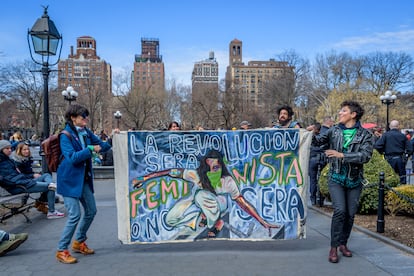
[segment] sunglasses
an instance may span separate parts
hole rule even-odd
[[[84,113],[83,113],[79,116],[82,116],[83,119],[86,119],[89,115],[90,114]]]

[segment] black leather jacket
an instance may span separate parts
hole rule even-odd
[[[350,179],[363,178],[363,164],[369,162],[373,153],[373,135],[367,130],[361,127],[358,122],[358,128],[356,133],[348,148],[348,151],[344,152],[343,145],[343,138],[342,129],[337,125],[331,127],[328,131],[321,135],[313,136],[312,145],[323,146],[328,149],[332,149],[344,153],[344,158],[328,158],[328,163],[330,163],[330,172],[340,173],[342,166],[349,166],[348,170],[348,176]]]

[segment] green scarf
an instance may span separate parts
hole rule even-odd
[[[357,131],[356,127],[351,129],[345,129],[343,130],[343,134],[344,142],[343,147],[346,151],[348,149],[349,145],[354,137]]]
[[[220,169],[215,172],[207,172],[207,176],[210,181],[211,184],[214,189],[218,188],[216,187],[221,187],[221,181],[222,169]]]

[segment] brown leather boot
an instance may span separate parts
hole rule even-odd
[[[47,215],[48,209],[47,203],[38,201],[35,201],[34,207],[37,208],[38,211],[43,213]]]
[[[70,254],[68,250],[64,250],[62,251],[57,251],[56,254],[56,259],[60,262],[67,264],[72,264],[77,262],[77,259]]]
[[[90,248],[86,245],[85,241],[81,242],[74,240],[72,244],[72,249],[74,252],[81,253],[85,255],[87,255],[94,254],[94,250]]]
[[[348,257],[352,257],[352,252],[348,249],[346,245],[340,245],[339,247],[339,251],[344,255],[342,256]]]
[[[329,254],[329,262],[333,263],[337,263],[339,260],[337,252],[337,248],[335,247],[331,247]]]

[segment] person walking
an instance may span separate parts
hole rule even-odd
[[[75,233],[75,239],[72,244],[72,251],[86,255],[94,254],[94,250],[88,247],[85,242],[87,238],[87,232],[97,212],[93,186],[92,157],[94,153],[105,152],[112,147],[106,142],[104,142],[90,130],[87,128],[89,112],[84,106],[71,104],[65,114],[66,125],[64,129],[70,133],[70,137],[63,135],[60,136],[60,144],[62,153],[64,157],[58,168],[57,175],[57,190],[64,198],[64,204],[68,213],[68,217],[59,241],[55,259],[63,263],[69,264],[76,263],[77,259],[70,254],[68,250],[70,244],[73,236]],[[80,205],[85,209],[81,218],[81,212]]]
[[[374,148],[378,150],[379,153],[384,154],[385,158],[394,170],[400,177],[400,184],[406,184],[406,163],[409,157],[413,152],[412,144],[400,130],[399,122],[396,120],[392,120],[389,125],[390,130],[383,134],[375,143]]]
[[[364,179],[363,174],[363,164],[367,163],[371,159],[373,151],[373,139],[372,134],[361,126],[360,120],[364,113],[364,110],[358,102],[352,101],[345,101],[340,105],[339,118],[339,123],[331,128],[323,134],[313,136],[312,144],[316,146],[326,146],[325,154],[330,165],[328,187],[334,210],[331,225],[331,246],[328,258],[329,262],[336,263],[339,261],[338,250],[346,257],[352,257],[352,252],[348,249],[347,245],[351,232],[357,210]]]

